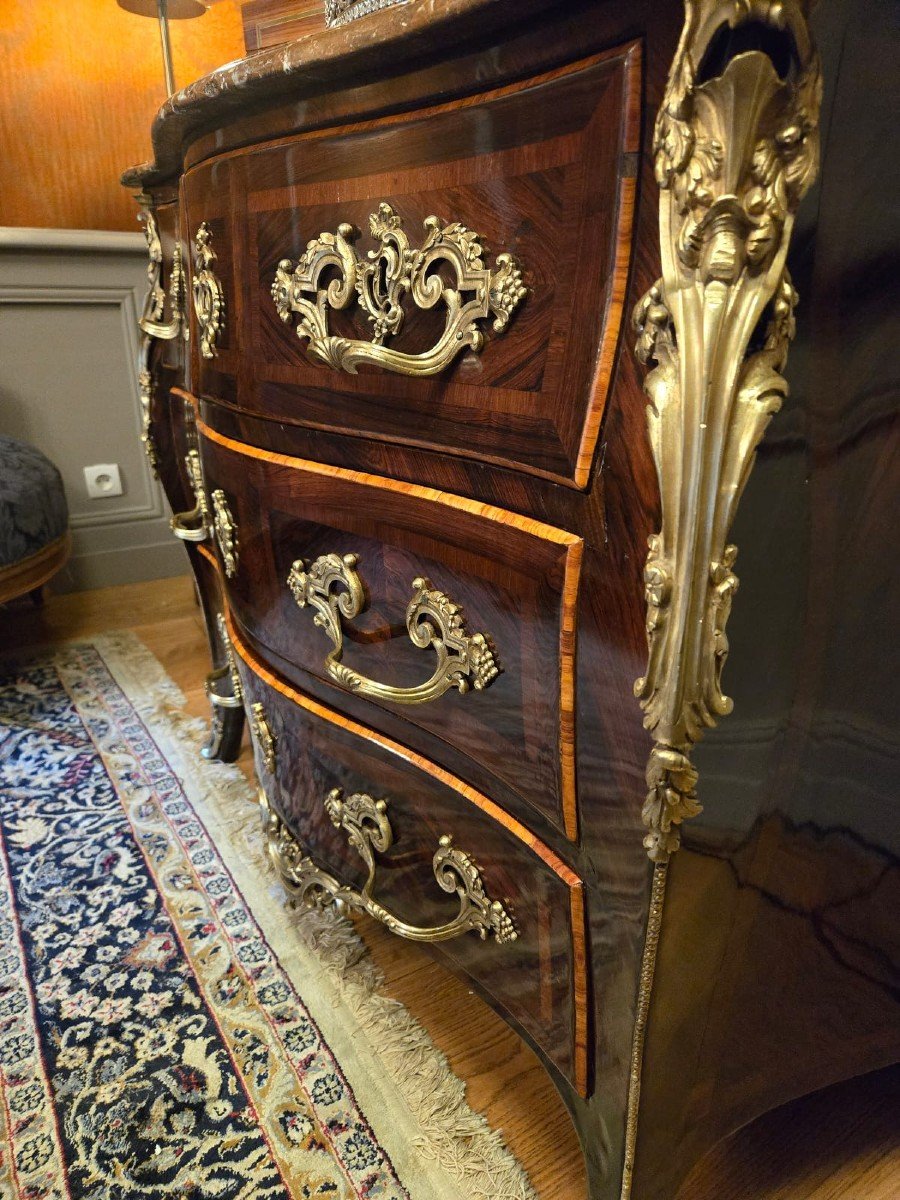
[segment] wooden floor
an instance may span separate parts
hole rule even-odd
[[[771,1113],[722,1143],[699,1165],[676,1200],[897,1200],[900,1195],[900,1071],[899,1067],[823,1091]],[[582,1200],[585,1180],[578,1146],[562,1103],[534,1057],[500,1019],[441,967],[424,959],[420,949],[393,937],[375,922],[363,921],[359,927],[386,977],[386,991],[405,1004],[447,1054],[455,1071],[467,1081],[470,1104],[485,1114],[527,1168],[541,1200]],[[137,633],[183,690],[191,713],[208,716],[202,682],[209,667],[202,624],[189,577],[173,579],[50,598],[40,612],[27,601],[0,609],[0,646],[49,643],[127,627]],[[253,765],[246,744],[238,763],[250,778]]]

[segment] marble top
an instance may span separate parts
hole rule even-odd
[[[170,96],[155,116],[151,136],[154,159],[125,171],[121,183],[130,188],[154,187],[177,178],[182,169],[184,150],[194,137],[249,112],[353,85],[361,79],[385,78],[447,55],[448,46],[471,39],[474,21],[482,33],[524,23],[532,15],[555,6],[556,0],[414,0],[377,11],[365,20],[354,20],[280,46],[265,49],[223,66]]]

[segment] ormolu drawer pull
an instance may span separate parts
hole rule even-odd
[[[264,706],[259,702],[255,702],[250,705],[249,715],[254,738],[261,752],[266,770],[271,774],[275,773],[277,765],[277,752],[276,739],[272,731],[266,716]]]
[[[138,218],[143,221],[149,256],[148,273],[148,288],[139,325],[143,333],[149,337],[161,340],[173,340],[182,335],[184,328],[184,274],[181,244],[177,237],[174,244],[169,291],[171,314],[169,322],[163,320],[166,293],[162,284],[163,262],[162,247],[154,212],[146,205]]]
[[[336,233],[324,232],[311,242],[296,266],[287,258],[279,262],[271,290],[277,312],[286,324],[298,313],[297,335],[309,339],[307,355],[333,368],[355,374],[361,362],[413,377],[439,374],[465,348],[480,352],[485,340],[478,323],[492,315],[494,332],[502,333],[526,293],[518,260],[508,253],[499,254],[493,269],[486,268],[479,236],[457,221],[445,224],[433,215],[425,218],[426,235],[421,247],[413,250],[398,215],[383,201],[369,219],[370,234],[381,244],[364,258],[353,246],[359,232],[346,222],[339,225]],[[398,351],[382,344],[401,330],[407,293],[416,307],[429,310],[442,300],[447,310],[443,332],[431,350],[413,354]],[[357,298],[374,330],[370,341],[330,335],[327,309],[347,309]],[[446,263],[455,278],[452,288],[432,267]],[[325,284],[320,281],[324,273],[331,276]]]
[[[207,697],[214,708],[243,708],[243,689],[226,623],[223,614],[219,612],[216,619],[217,629],[226,659],[225,665],[212,671],[206,678],[205,689]],[[222,693],[217,690],[217,684],[228,678],[231,684],[231,694]]]
[[[230,671],[228,665],[214,670],[206,676],[205,685],[205,692],[210,702],[214,707],[229,708],[243,708],[243,701],[240,694],[224,694],[217,691],[216,684],[230,677]]]
[[[233,577],[237,570],[239,551],[238,531],[224,492],[217,488],[211,494],[214,531],[227,579]]]
[[[287,581],[299,607],[310,605],[317,611],[313,622],[322,627],[335,646],[326,659],[326,670],[335,681],[362,695],[401,704],[419,704],[434,700],[453,686],[461,693],[487,688],[500,672],[487,637],[481,633],[469,634],[460,607],[422,578],[413,580],[413,597],[407,609],[406,624],[410,639],[419,648],[433,647],[438,659],[437,669],[427,681],[414,687],[403,688],[380,683],[363,676],[342,664],[343,642],[342,618],[353,619],[367,607],[365,587],[356,569],[357,555],[348,554],[342,557],[333,553],[317,558],[308,569],[302,559],[295,560]]]
[[[185,457],[185,462],[195,499],[195,506],[192,510],[174,514],[170,520],[170,526],[176,537],[186,541],[199,542],[208,540],[210,534],[211,520],[202,474],[199,452],[192,448]]]
[[[216,344],[224,328],[225,316],[225,301],[223,288],[213,268],[217,257],[211,246],[212,232],[208,223],[203,221],[197,230],[193,243],[194,271],[192,292],[194,308],[200,335],[200,354],[208,360],[217,354]]]
[[[334,825],[345,832],[350,843],[363,859],[368,869],[367,881],[359,891],[342,884],[312,861],[269,804],[264,792],[260,789],[260,802],[266,815],[267,844],[271,858],[287,888],[303,904],[322,907],[333,903],[338,909],[364,912],[380,921],[395,934],[410,940],[424,942],[445,941],[474,930],[484,941],[490,933],[501,944],[517,940],[517,930],[503,904],[486,896],[480,873],[469,856],[453,846],[450,835],[440,837],[433,861],[435,879],[443,891],[459,896],[459,911],[453,919],[441,925],[427,927],[408,924],[373,898],[376,873],[376,852],[385,853],[393,843],[393,832],[388,819],[386,802],[361,793],[346,796],[337,788],[327,795],[324,805]]]

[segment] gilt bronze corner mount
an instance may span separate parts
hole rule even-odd
[[[647,367],[648,428],[661,496],[661,529],[651,537],[644,571],[648,665],[634,687],[654,742],[646,772],[648,790],[643,808],[644,843],[654,868],[632,1040],[621,1200],[630,1200],[634,1175],[643,1057],[670,857],[680,847],[682,823],[701,812],[691,752],[698,739],[733,708],[720,682],[729,647],[725,629],[739,581],[733,569],[738,550],[728,536],[762,436],[788,393],[783,371],[794,330],[795,292],[785,263],[796,210],[818,171],[821,70],[807,27],[808,0],[685,0],[685,22],[655,127],[653,150],[659,193],[661,276],[634,308],[637,358]]]
[[[655,743],[648,763],[645,844],[653,862],[663,862],[679,847],[681,822],[700,811],[690,750],[704,732],[732,710],[720,684],[728,647],[725,629],[738,581],[733,568],[738,549],[727,538],[763,432],[788,392],[782,372],[793,333],[796,296],[785,264],[796,208],[818,171],[819,60],[810,42],[803,0],[687,0],[685,24],[655,128],[653,151],[659,187],[662,276],[636,306],[637,358],[647,366],[648,426],[661,495],[662,527],[650,539],[644,575],[647,607],[648,667],[634,687]],[[728,32],[745,25],[763,32],[759,47],[727,57]],[[723,56],[727,61],[717,74],[711,73]]]

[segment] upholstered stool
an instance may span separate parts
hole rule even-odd
[[[68,528],[68,508],[59,471],[47,458],[32,446],[8,437],[0,436],[0,604],[30,591],[36,602],[40,602],[42,585],[63,566],[70,552],[70,536]]]

